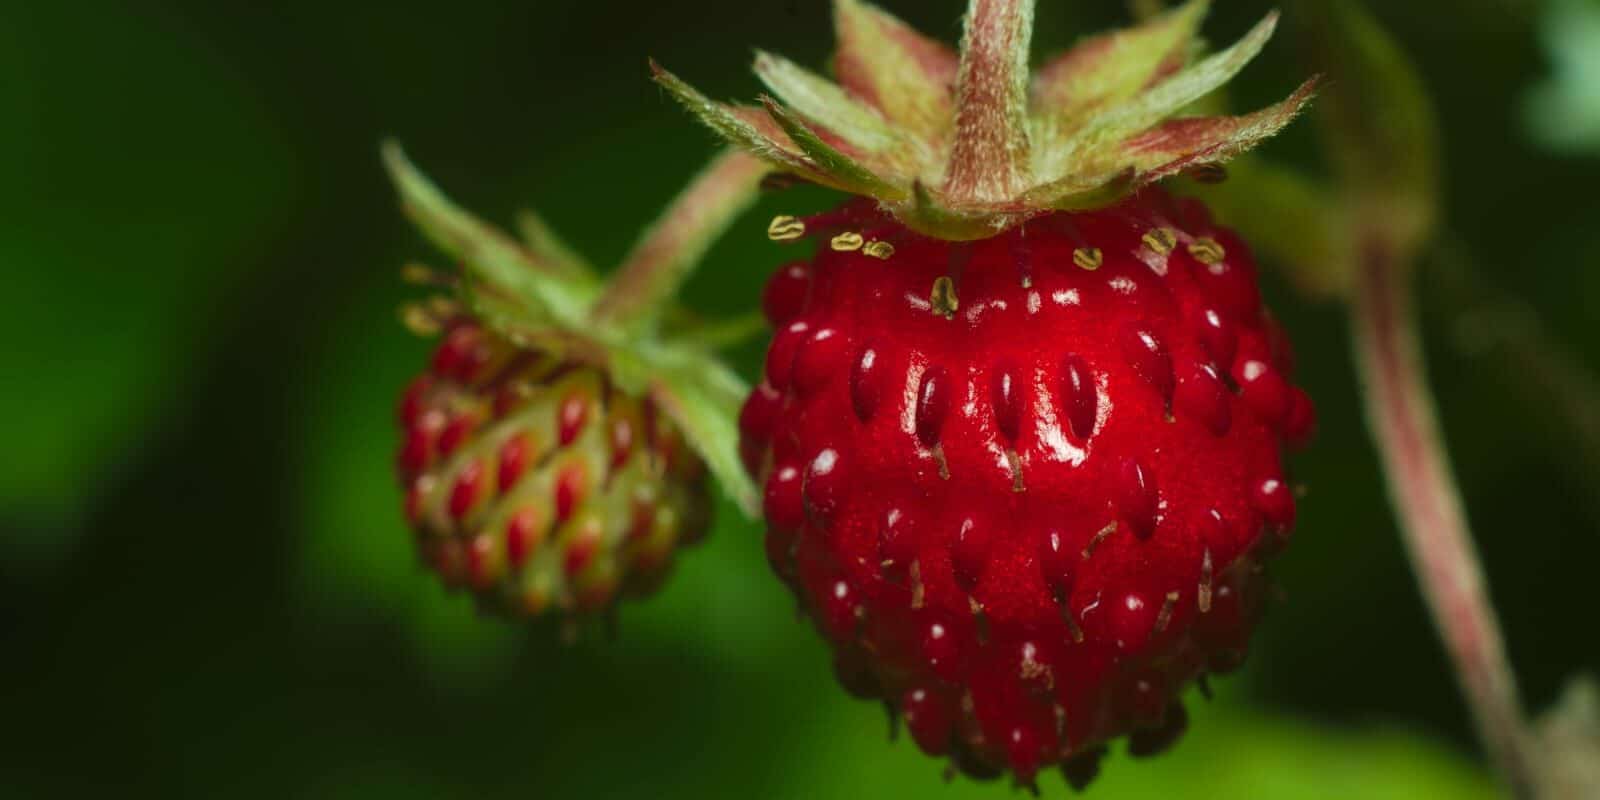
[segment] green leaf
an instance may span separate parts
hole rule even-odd
[[[1350,197],[1346,202],[1357,216],[1353,221],[1362,235],[1380,236],[1408,264],[1412,253],[1432,236],[1437,215],[1439,170],[1436,120],[1421,79],[1398,44],[1356,3],[1345,0],[1305,0],[1298,18],[1304,21],[1302,48],[1329,80],[1317,106],[1328,148]]]
[[[654,353],[649,359],[648,381],[651,395],[660,407],[683,431],[688,442],[704,460],[725,491],[748,516],[755,517],[759,509],[757,489],[747,474],[739,455],[737,417],[748,388],[738,377],[715,359],[700,353],[680,352],[676,354]]]

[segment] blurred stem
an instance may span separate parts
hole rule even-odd
[[[1409,271],[1388,244],[1369,240],[1357,277],[1352,309],[1357,360],[1363,383],[1369,423],[1378,444],[1410,557],[1436,624],[1454,665],[1483,743],[1516,798],[1535,798],[1536,770],[1530,735],[1496,616],[1435,417],[1435,402],[1425,379],[1425,368],[1418,338]]]

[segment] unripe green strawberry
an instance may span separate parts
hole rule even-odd
[[[447,331],[428,369],[404,392],[400,415],[404,438],[398,469],[406,491],[406,507],[423,560],[449,588],[469,588],[486,611],[536,615],[550,608],[586,612],[605,610],[621,596],[646,594],[658,586],[670,567],[677,546],[697,541],[705,531],[709,501],[703,461],[687,448],[675,425],[659,415],[652,404],[619,390],[598,370],[524,350],[477,324],[465,321]]]

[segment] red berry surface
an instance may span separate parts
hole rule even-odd
[[[961,244],[922,237],[858,201],[810,222],[823,247],[811,263],[786,265],[763,298],[775,332],[760,384],[740,417],[745,463],[764,484],[768,557],[836,651],[836,670],[853,694],[879,698],[900,712],[918,746],[979,777],[1007,771],[1026,784],[1043,768],[1059,764],[1073,783],[1088,779],[1106,742],[1126,734],[1136,756],[1169,746],[1187,724],[1178,694],[1195,677],[1238,666],[1262,606],[1265,558],[1285,543],[1295,511],[1282,453],[1308,436],[1315,422],[1309,399],[1290,382],[1288,345],[1262,305],[1252,256],[1236,234],[1214,225],[1200,203],[1151,190],[1103,211],[1044,215],[994,238]]]
[[[494,332],[468,321],[450,327],[434,354],[428,370],[409,385],[398,404],[402,439],[397,465],[422,561],[449,587],[470,589],[484,610],[512,616],[537,615],[553,609],[577,614],[604,611],[625,595],[646,593],[660,584],[678,547],[704,534],[709,502],[702,461],[686,446],[675,426],[646,403],[613,387],[599,370],[518,348]]]

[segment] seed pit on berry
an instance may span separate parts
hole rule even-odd
[[[584,500],[586,492],[586,472],[582,463],[573,463],[560,472],[556,480],[555,504],[557,521],[564,522],[570,518],[578,506]]]
[[[919,687],[907,691],[901,700],[901,709],[906,725],[918,747],[928,754],[934,756],[942,756],[948,752],[955,725],[954,710],[948,700],[929,689]]]
[[[910,564],[916,556],[916,542],[912,519],[898,508],[891,508],[887,513],[882,527],[879,532],[879,548],[880,568],[885,577],[897,581],[901,580],[908,574]]]
[[[1208,308],[1200,313],[1199,336],[1202,345],[1214,364],[1220,368],[1226,368],[1233,363],[1237,350],[1237,335],[1232,327],[1216,309]]]
[[[1138,459],[1127,459],[1123,463],[1119,477],[1119,510],[1123,518],[1129,522],[1135,535],[1141,539],[1147,539],[1153,534],[1157,521],[1159,506],[1158,490],[1152,473]]]
[[[803,395],[814,394],[823,388],[842,372],[849,352],[849,342],[836,328],[824,327],[817,330],[803,341],[795,357],[791,381],[796,392]]]
[[[513,435],[501,446],[498,473],[498,487],[501,492],[506,492],[513,488],[524,473],[530,462],[530,446],[526,435]]]
[[[1019,437],[1022,400],[1020,396],[1022,389],[1015,369],[1010,363],[1002,363],[991,372],[991,403],[994,409],[996,424],[1003,436],[1012,443]]]
[[[1080,356],[1072,355],[1065,359],[1062,370],[1063,398],[1068,424],[1074,436],[1081,441],[1086,441],[1092,434],[1097,420],[1098,410],[1098,394],[1093,375],[1087,364]]]
[[[879,368],[880,356],[871,346],[862,349],[852,368],[850,382],[852,406],[859,421],[863,423],[870,422],[880,403],[882,370]]]
[[[1063,531],[1053,528],[1042,537],[1038,562],[1044,578],[1058,602],[1069,594],[1075,569],[1074,559]]]
[[[1239,361],[1234,368],[1234,379],[1241,389],[1241,395],[1246,406],[1253,410],[1262,420],[1280,430],[1284,427],[1291,400],[1288,383],[1277,369],[1264,361],[1246,358]]]
[[[579,392],[574,392],[567,395],[562,401],[559,411],[559,441],[562,446],[567,446],[574,442],[588,419],[589,405],[586,398]]]
[[[1124,334],[1124,352],[1135,373],[1156,391],[1161,398],[1169,416],[1175,388],[1175,380],[1171,357],[1165,345],[1150,328],[1141,325],[1129,328]]]
[[[1254,497],[1256,507],[1268,523],[1280,534],[1292,526],[1295,514],[1295,500],[1288,486],[1283,480],[1276,478],[1269,478],[1259,482],[1256,487]]]
[[[965,591],[971,592],[979,582],[989,559],[990,545],[984,532],[975,518],[970,516],[963,520],[958,528],[955,541],[951,551],[951,562],[957,584]]]
[[[802,496],[807,510],[812,516],[822,520],[829,518],[837,509],[840,488],[839,453],[832,448],[824,448],[816,454],[807,468],[802,485]]]
[[[931,448],[938,443],[948,411],[952,389],[946,370],[940,366],[933,366],[924,371],[917,395],[916,418],[916,434],[924,447]]]
[[[1219,373],[1209,364],[1195,364],[1188,376],[1181,381],[1177,389],[1176,403],[1180,410],[1196,419],[1215,436],[1224,436],[1231,426],[1232,414],[1228,390]]]
[[[450,516],[459,522],[464,519],[477,503],[481,495],[482,485],[482,465],[477,459],[464,464],[457,476],[450,495],[449,506]]]
[[[534,549],[536,549],[542,536],[542,523],[538,509],[534,507],[524,507],[513,514],[507,525],[506,534],[506,547],[508,560],[513,569],[521,569]]]
[[[796,321],[778,333],[768,351],[765,366],[765,370],[768,382],[773,388],[781,392],[789,389],[797,353],[802,341],[810,331],[810,326],[804,321]]]

